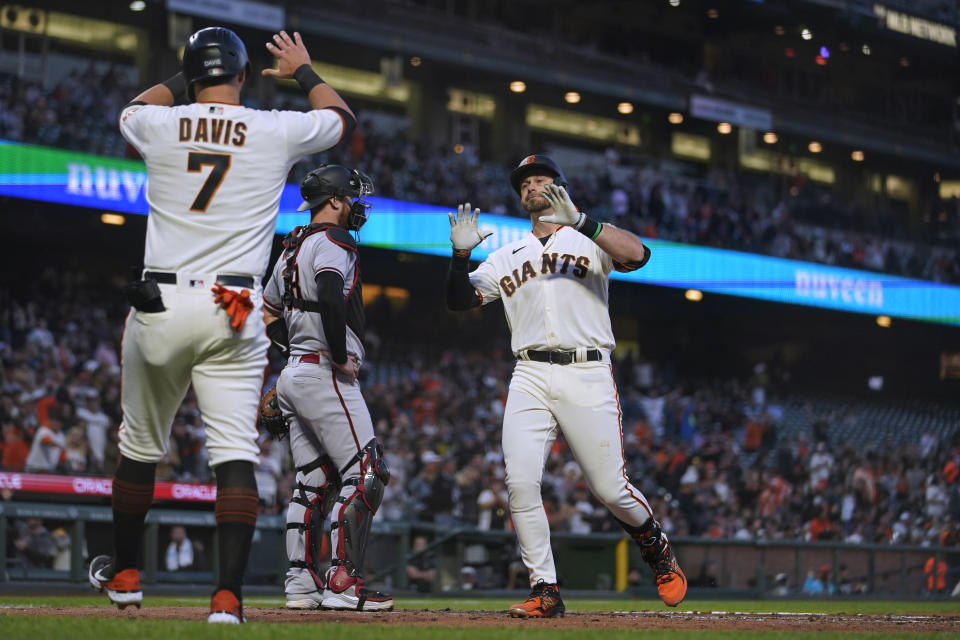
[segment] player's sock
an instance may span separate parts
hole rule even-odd
[[[243,578],[248,562],[254,529],[259,508],[257,487],[252,463],[245,461],[231,461],[219,465],[215,470],[217,481],[217,495],[215,509],[219,550],[219,572],[220,578],[218,589],[226,589],[232,592],[240,601]]]
[[[156,464],[140,462],[121,456],[112,485],[113,528],[115,557],[113,570],[117,572],[138,566],[145,516],[153,502],[155,471]]]

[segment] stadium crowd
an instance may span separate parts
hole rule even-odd
[[[651,362],[626,357],[615,362],[624,426],[623,444],[629,476],[646,494],[669,534],[739,539],[794,539],[960,546],[960,429],[943,439],[928,434],[918,441],[877,442],[865,448],[847,441],[842,427],[857,416],[810,415],[810,426],[795,437],[778,437],[786,405],[778,397],[778,375],[759,366],[749,379],[685,380]],[[390,312],[383,297],[370,309],[369,354],[362,375],[365,396],[395,479],[388,487],[380,517],[500,529],[511,526],[499,442],[500,425],[513,359],[498,341],[467,350],[455,340],[469,319],[439,323],[434,341],[424,345],[406,338],[418,321],[408,312]],[[83,275],[50,270],[40,276],[25,299],[0,288],[0,426],[0,469],[7,471],[112,475],[118,458],[117,429],[121,418],[118,349],[125,306],[110,289],[85,283]],[[550,452],[542,487],[553,529],[576,533],[619,530],[615,522],[590,494],[580,470],[560,437]],[[210,481],[203,447],[204,431],[197,402],[191,392],[175,418],[168,457],[157,468],[158,479]],[[283,511],[294,480],[287,443],[263,436],[258,482],[265,512]],[[283,360],[273,353],[272,376],[277,376]]]
[[[955,198],[928,214],[923,231],[905,240],[906,225],[897,224],[892,202],[880,197],[869,207],[853,203],[836,192],[810,182],[801,174],[773,179],[732,170],[675,170],[676,164],[610,148],[601,160],[569,174],[571,192],[578,205],[598,218],[614,222],[644,236],[882,272],[943,282],[960,283],[960,263],[954,243],[960,239],[960,203]],[[468,201],[494,213],[525,217],[507,182],[508,167],[481,159],[469,145],[459,151],[408,140],[403,131],[384,132],[361,113],[361,125],[349,143],[297,163],[289,179],[295,183],[308,171],[323,162],[337,162],[361,168],[373,176],[382,197],[449,206]],[[101,155],[126,155],[134,153],[121,138],[115,124],[120,109],[136,91],[127,74],[114,67],[99,72],[91,65],[87,70],[71,72],[48,92],[40,82],[0,73],[0,138],[66,148]],[[304,108],[302,97],[280,92],[266,105],[246,97],[250,107]]]

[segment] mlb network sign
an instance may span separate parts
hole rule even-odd
[[[703,291],[867,314],[878,314],[960,326],[960,287],[888,275],[645,238],[653,257],[643,269],[628,274],[611,273],[613,279],[676,288],[695,288]],[[0,195],[142,215],[150,211],[146,196],[149,182],[142,162],[102,157],[9,142],[0,140]],[[360,245],[443,256],[450,255],[448,214],[457,203],[448,208],[373,197],[371,215],[360,236]],[[472,258],[481,260],[493,251],[531,233],[529,220],[486,214],[481,215],[480,226],[495,233],[474,251]],[[301,201],[296,185],[286,185],[281,196],[276,232],[283,233],[308,222],[308,214],[295,212]]]

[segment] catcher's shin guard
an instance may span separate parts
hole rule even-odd
[[[288,608],[315,608],[319,606],[325,584],[319,563],[323,556],[323,523],[340,491],[339,477],[329,457],[324,456],[299,469],[296,477],[297,485],[287,511],[286,547],[290,564],[285,583]]]
[[[370,441],[349,465],[350,472],[345,472],[345,480],[331,521],[331,539],[334,555],[331,568],[327,575],[327,587],[324,593],[323,607],[335,609],[378,610],[388,610],[393,608],[393,599],[388,595],[369,590],[364,586],[363,575],[364,558],[373,516],[382,502],[384,489],[391,478],[379,444],[375,439]],[[355,471],[359,462],[359,472]]]

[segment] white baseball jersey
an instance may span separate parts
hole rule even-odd
[[[266,271],[280,198],[288,174],[294,162],[303,156],[330,148],[339,142],[345,126],[339,113],[328,108],[306,112],[256,110],[233,104],[204,102],[172,107],[136,104],[123,109],[119,125],[124,138],[143,156],[150,178],[146,196],[150,206],[143,265],[149,270],[240,274],[258,277]]]
[[[338,273],[344,280],[343,293],[345,299],[358,284],[359,276],[356,252],[346,250],[329,239],[326,233],[320,232],[307,236],[300,246],[296,258],[297,275],[294,279],[304,300],[315,301],[319,298],[315,277],[321,272],[328,270]],[[285,288],[283,274],[290,251],[286,249],[280,256],[264,289],[263,296],[264,305],[271,313],[283,317],[287,325],[291,355],[296,356],[330,350],[324,333],[321,314],[283,307],[282,300]],[[360,362],[364,356],[363,343],[351,327],[346,326],[346,349],[349,354],[354,354]]]
[[[468,277],[486,305],[499,298],[503,300],[507,321],[512,333],[512,349],[515,355],[524,350],[571,350],[580,347],[596,348],[610,352],[615,345],[608,309],[609,274],[614,265],[611,257],[590,239],[570,227],[560,227],[544,244],[531,232],[520,240],[507,245],[490,254]]]

